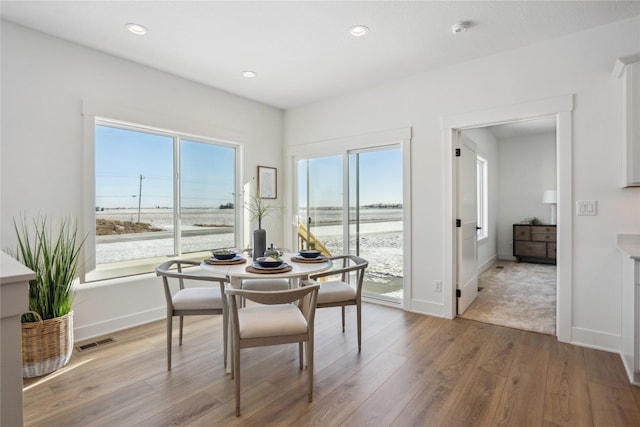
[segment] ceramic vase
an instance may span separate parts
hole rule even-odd
[[[266,230],[262,229],[263,228],[259,228],[253,231],[253,258],[254,262],[258,257],[263,257],[266,250]]]

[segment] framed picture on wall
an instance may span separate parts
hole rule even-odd
[[[277,169],[272,167],[258,166],[258,197],[265,199],[277,199]]]

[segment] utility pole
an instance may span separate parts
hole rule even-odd
[[[141,204],[141,197],[142,181],[145,177],[141,174],[140,173],[139,180],[139,193],[138,197],[139,201],[138,214],[138,221],[136,222],[140,223]]]

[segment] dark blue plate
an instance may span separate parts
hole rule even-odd
[[[267,268],[278,268],[283,264],[283,260],[271,261],[266,261],[266,257],[260,257],[256,259],[256,260],[260,267]]]

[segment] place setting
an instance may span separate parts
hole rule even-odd
[[[212,265],[233,265],[246,263],[246,259],[240,255],[234,250],[224,249],[220,249],[212,251],[213,256],[204,260],[205,263]]]
[[[292,270],[292,266],[283,261],[281,257],[276,255],[265,257],[261,257],[257,258],[253,264],[246,267],[246,271],[251,273],[264,274],[271,274],[284,273],[288,272]]]
[[[310,250],[301,250],[298,254],[291,257],[291,261],[295,262],[304,263],[321,263],[325,262],[329,259],[322,255],[320,250],[314,250],[308,249]]]

